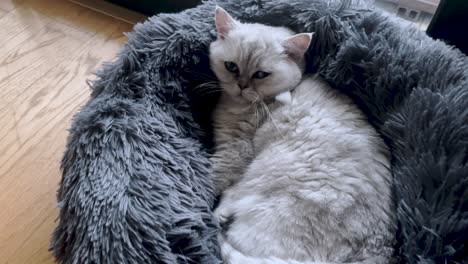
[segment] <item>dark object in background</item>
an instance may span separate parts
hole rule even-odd
[[[201,3],[201,0],[140,0],[107,0],[107,2],[110,2],[144,14],[150,16],[159,13],[177,12],[181,11],[185,9],[194,7],[200,3]]]
[[[438,8],[427,30],[428,35],[434,38],[441,39],[447,43],[455,46],[468,55],[468,1],[466,0],[441,0]]]

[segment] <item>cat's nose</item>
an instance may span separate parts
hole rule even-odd
[[[240,83],[242,82],[238,83],[239,88],[242,90],[246,89],[247,87],[248,89],[248,83]]]

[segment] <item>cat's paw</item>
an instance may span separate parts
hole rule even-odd
[[[226,207],[217,207],[219,208],[215,210],[214,215],[218,222],[221,228],[221,232],[224,233],[226,233],[229,229],[230,226],[234,220],[234,214]]]

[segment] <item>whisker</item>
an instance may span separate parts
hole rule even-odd
[[[203,93],[201,93],[198,95],[205,96],[211,94],[217,93],[223,91],[221,90],[210,90]]]
[[[204,82],[204,83],[197,85],[200,86],[210,85],[214,85],[218,86],[220,84],[216,81],[207,81],[209,82]]]
[[[271,112],[266,104],[262,101],[260,101],[260,103],[263,107],[266,112],[267,116],[268,117],[269,117],[272,122],[272,123],[283,139],[286,137],[282,134],[280,129],[279,128],[279,127],[273,117]]]
[[[200,91],[208,89],[221,89],[218,84],[212,83],[205,83],[200,85],[199,85],[193,88],[193,91]]]
[[[250,107],[255,106],[255,105],[258,101],[259,97],[258,95],[251,103],[249,106]]]
[[[209,81],[198,85],[193,88],[194,91],[199,90],[203,90],[202,88],[217,89],[222,89],[221,85],[222,86],[223,84],[227,84],[229,83],[215,80],[217,81]]]
[[[207,90],[221,90],[221,88],[217,87],[203,86],[200,86],[196,87],[192,90],[198,92],[199,92]]]
[[[187,73],[189,73],[193,75],[199,77],[203,77],[198,80],[204,80],[209,79],[207,80],[217,81],[217,80],[216,76],[208,74],[202,72],[192,71],[187,71]],[[197,79],[195,78],[191,77],[193,78],[191,79]]]
[[[194,91],[199,92],[214,91],[221,91],[224,89],[212,87],[204,87],[204,88],[196,90]]]

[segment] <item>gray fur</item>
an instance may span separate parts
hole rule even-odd
[[[135,27],[118,58],[100,71],[98,81],[92,84],[93,94],[89,102],[75,115],[62,165],[63,177],[58,194],[60,213],[51,246],[58,263],[218,263],[221,258],[216,240],[217,228],[211,213],[214,196],[209,178],[208,148],[211,144],[210,115],[218,96],[191,89],[212,79],[208,59],[208,46],[216,38],[213,18],[214,2],[208,1],[198,7],[178,14],[158,15]],[[351,1],[297,0],[271,0],[265,1],[217,0],[219,4],[241,21],[265,23],[276,26],[287,26],[295,32],[315,32],[313,48],[309,50],[308,71],[317,71],[329,82],[352,97],[385,139],[391,150],[395,200],[398,225],[396,254],[402,263],[462,263],[467,261],[468,227],[468,140],[468,60],[462,53],[439,41],[433,40],[420,31],[401,24],[399,20],[368,10],[368,6],[344,4]]]

